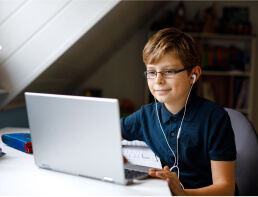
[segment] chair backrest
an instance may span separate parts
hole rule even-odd
[[[238,186],[239,191],[239,195],[244,196],[252,195],[253,196],[258,196],[258,139],[257,134],[253,126],[249,120],[241,113],[233,109],[225,108],[228,113],[230,117],[232,126],[235,136],[236,147],[237,153],[237,158],[235,162],[235,179]]]

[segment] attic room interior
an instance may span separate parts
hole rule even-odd
[[[257,63],[258,1],[194,1],[172,0],[167,1],[119,0],[0,0],[0,173],[2,177],[0,195],[70,195],[151,195],[165,196],[176,195],[228,195],[257,196],[258,135],[258,92]],[[179,29],[164,35],[172,37],[173,41],[164,43],[172,44],[172,48],[165,49],[160,57],[152,54],[155,60],[146,63],[144,48],[149,39],[158,32],[170,27]],[[141,170],[138,179],[127,172],[127,164],[132,167],[135,163]],[[157,52],[161,49],[153,42],[150,48]],[[197,51],[195,41],[200,46],[201,57]],[[161,38],[159,33],[155,41]]]
[[[146,69],[142,59],[142,50],[150,35],[160,29],[168,27],[176,27],[192,35],[202,44],[203,54],[209,54],[211,50],[215,50],[219,53],[224,50],[230,51],[233,46],[236,53],[244,54],[242,63],[232,64],[210,69],[210,60],[206,60],[206,66],[203,65],[203,76],[195,88],[196,93],[215,101],[226,107],[237,109],[250,119],[255,128],[258,128],[258,106],[255,101],[258,97],[256,72],[257,58],[256,54],[257,14],[258,2],[252,1],[120,1],[90,1],[76,4],[67,0],[36,3],[24,1],[1,2],[0,29],[0,35],[2,39],[0,54],[1,92],[1,127],[29,127],[28,122],[24,96],[24,92],[32,92],[87,96],[97,96],[109,98],[118,98],[121,105],[121,113],[129,114],[151,101],[147,87],[146,81],[142,74]]]

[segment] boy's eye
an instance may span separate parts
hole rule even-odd
[[[166,74],[174,74],[176,72],[173,70],[164,70],[163,73]]]
[[[147,72],[151,75],[155,75],[156,73],[156,71],[149,71]]]

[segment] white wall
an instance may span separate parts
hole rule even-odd
[[[114,56],[110,58],[108,62],[107,62],[89,79],[87,81],[84,85],[85,88],[98,88],[102,89],[102,97],[120,98],[118,99],[128,98],[133,101],[137,108],[144,104],[145,86],[146,88],[145,79],[142,75],[145,69],[145,66],[142,60],[142,50],[147,40],[147,27],[145,27],[122,47]]]
[[[14,98],[28,85],[35,79],[90,29],[119,2],[119,0],[107,1],[79,1],[73,0],[51,1],[17,0],[7,1],[0,1],[0,46],[3,48],[0,51],[0,87],[6,90],[8,93],[6,97],[0,99],[0,109],[10,102]]]

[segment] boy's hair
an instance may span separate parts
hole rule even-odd
[[[145,65],[150,64],[156,63],[158,61],[168,52],[173,51],[175,56],[180,59],[182,63],[185,68],[191,66],[197,66],[197,65],[201,67],[201,56],[199,48],[197,45],[196,41],[190,36],[175,28],[166,28],[164,29],[159,31],[151,37],[145,46],[143,52],[143,60],[145,64]],[[188,74],[190,74],[192,69],[188,69]]]

